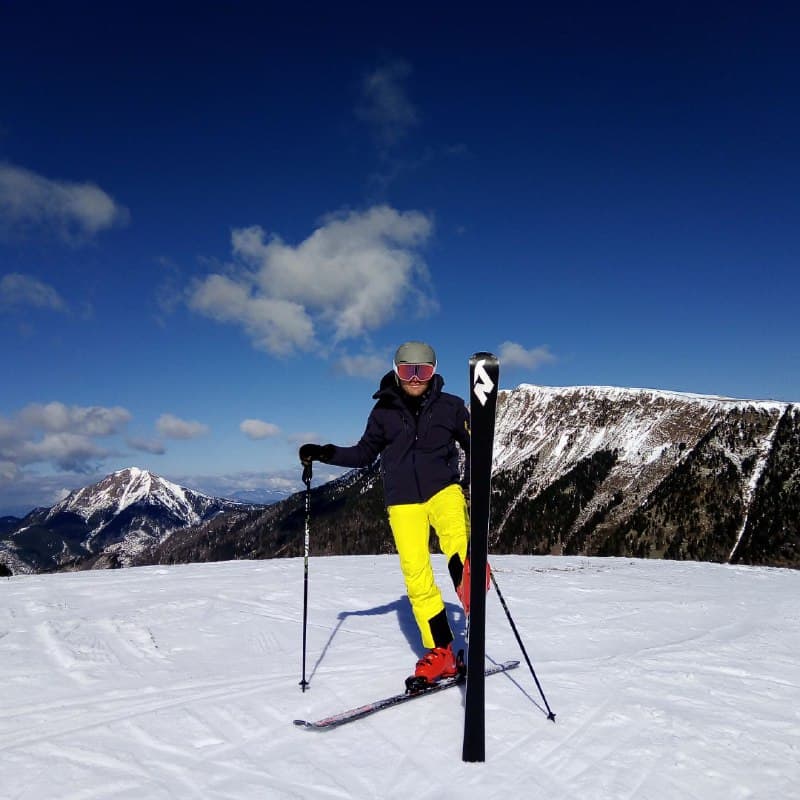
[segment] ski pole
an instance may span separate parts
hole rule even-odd
[[[537,687],[547,710],[547,719],[551,721],[555,722],[555,715],[550,708],[532,664],[517,629],[506,602],[498,585],[493,571],[491,571],[490,576],[498,597],[504,610],[522,653],[528,665]]]
[[[304,588],[302,642],[302,677],[300,683],[303,693],[309,685],[309,681],[306,678],[306,651],[308,604],[308,586],[310,539],[310,518],[311,496],[312,462],[308,461],[304,466],[302,479],[306,486],[305,499],[305,522],[304,545]]]

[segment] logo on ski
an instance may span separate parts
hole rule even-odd
[[[478,399],[482,406],[485,406],[488,398],[496,386],[488,374],[485,368],[485,359],[481,359],[475,363],[473,392]]]

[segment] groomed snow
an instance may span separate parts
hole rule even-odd
[[[396,692],[417,657],[417,638],[395,556],[311,558],[308,645],[309,692],[299,691],[303,565],[298,559],[14,577],[0,582],[0,797],[10,800],[326,798],[546,798],[550,800],[724,800],[800,797],[800,572],[660,561],[509,556],[492,558],[498,580],[558,720],[547,722],[528,667],[486,680],[486,763],[462,763],[463,691],[456,689],[415,701],[323,734],[293,727],[295,717],[316,718]],[[521,656],[494,591],[487,608],[487,656],[498,661]],[[435,563],[444,585],[446,566],[439,556]],[[445,598],[457,618],[454,592]]]

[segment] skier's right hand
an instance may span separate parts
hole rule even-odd
[[[333,455],[335,448],[332,444],[321,445],[310,443],[302,445],[299,449],[299,458],[302,464],[307,465],[316,460],[317,461],[327,462]]]

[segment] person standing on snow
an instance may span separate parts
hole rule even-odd
[[[429,548],[429,532],[431,525],[437,533],[441,550],[447,556],[448,570],[465,611],[469,611],[469,567],[467,556],[469,517],[465,496],[469,491],[470,416],[463,399],[442,391],[444,380],[436,371],[436,356],[432,347],[420,341],[409,341],[397,348],[392,370],[383,377],[363,435],[357,444],[348,448],[334,445],[303,444],[298,451],[301,463],[308,464],[315,460],[336,466],[356,468],[369,466],[380,454],[385,503],[411,606],[427,653],[417,662],[414,675],[407,680],[408,686],[424,684],[457,674],[458,666],[452,648],[453,637],[440,590],[435,582]],[[464,479],[460,484],[459,457],[456,442],[466,454]]]

